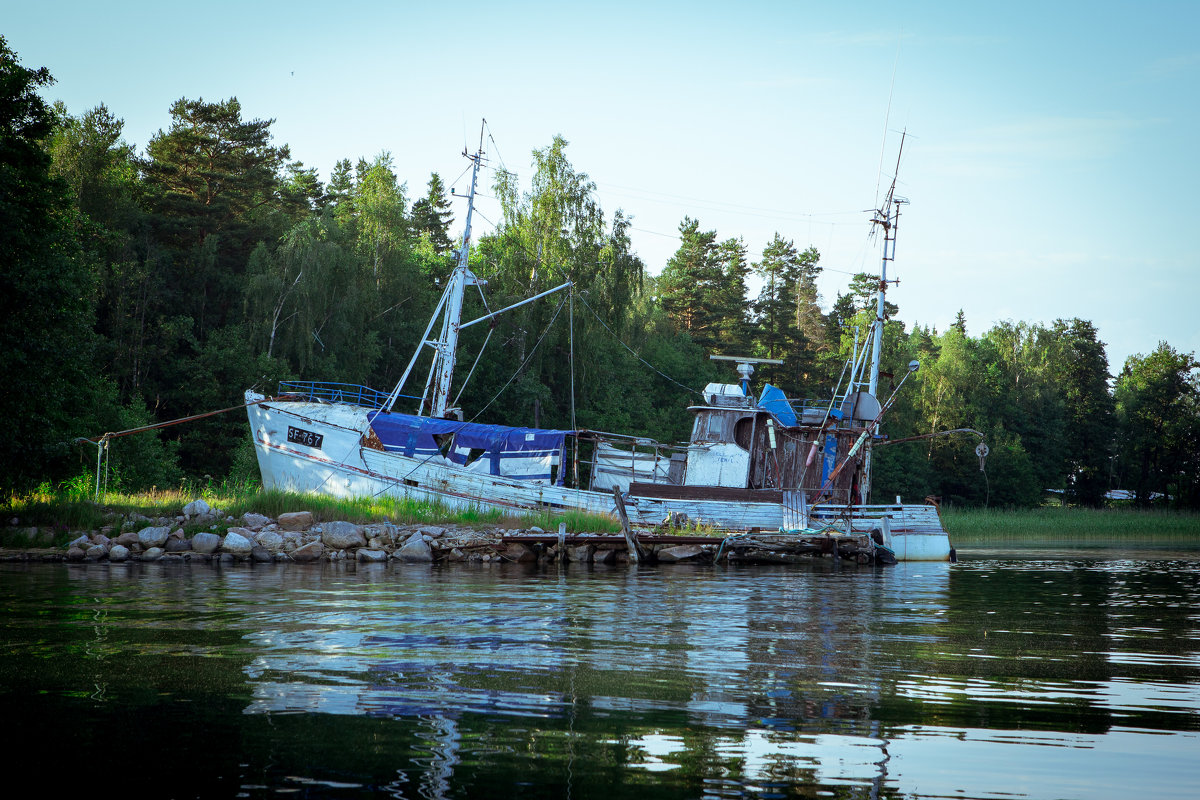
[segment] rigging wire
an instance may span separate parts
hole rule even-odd
[[[530,350],[526,358],[504,385],[472,418],[471,422],[477,420],[499,397],[525,368],[550,330],[566,302],[565,296],[560,302],[549,322],[537,341]]]
[[[884,159],[885,155],[887,134],[890,121],[890,114],[894,93],[894,87],[900,52],[900,39],[898,35],[896,52],[889,89],[888,103],[886,109],[883,135],[881,139],[881,150],[877,175],[877,182],[875,200],[876,208],[879,204],[879,194],[882,181]]]
[[[703,393],[677,381],[651,364],[624,342],[586,301],[581,294],[579,300],[612,336],[619,343],[643,364],[668,381],[690,393],[703,397]]]
[[[484,118],[484,125],[488,133],[488,139],[494,148],[497,158],[500,162],[501,166],[506,172],[508,171],[501,153],[499,151],[498,145],[495,140],[489,125]]]

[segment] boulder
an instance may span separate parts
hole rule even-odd
[[[521,563],[532,562],[536,562],[538,559],[537,551],[533,548],[524,544],[518,543],[510,543],[507,547],[503,555],[508,560]]]
[[[138,532],[138,542],[145,548],[154,548],[161,547],[167,539],[170,533],[170,526],[146,527]]]
[[[208,554],[215,552],[221,543],[221,539],[217,534],[206,532],[194,534],[191,541],[192,550],[199,553]]]
[[[271,523],[270,518],[258,513],[248,512],[242,516],[241,521],[243,526],[249,529],[256,531],[260,530]]]
[[[656,554],[658,561],[665,563],[671,563],[683,561],[693,560],[703,555],[704,551],[701,546],[693,544],[685,544],[665,548],[658,550]]]
[[[182,514],[186,517],[192,517],[209,514],[213,511],[207,502],[202,499],[197,499],[185,505],[182,510]]]
[[[166,540],[164,549],[168,553],[175,553],[189,551],[192,549],[191,541],[185,538],[177,537],[172,536]]]
[[[382,550],[375,550],[362,548],[358,550],[356,557],[359,562],[383,562],[387,560],[388,556],[386,552]]]
[[[130,552],[128,548],[120,544],[115,544],[110,548],[108,555],[111,562],[124,562],[129,558]]]
[[[139,541],[138,534],[135,532],[129,531],[121,534],[113,540],[114,543],[128,548]]]
[[[250,538],[242,533],[246,529],[230,529],[226,534],[223,540],[220,548],[222,552],[237,555],[249,555],[254,545]]]
[[[68,544],[68,548],[78,547],[82,549],[92,544],[90,537],[85,534],[83,534],[74,539]]]
[[[418,534],[414,534],[396,553],[397,558],[403,561],[410,562],[431,562],[433,558],[431,549],[423,537]]]
[[[328,548],[341,550],[360,547],[366,545],[366,540],[360,527],[348,522],[339,521],[323,524],[322,529],[321,540]]]
[[[615,562],[616,558],[616,551],[608,548],[597,548],[594,552],[592,558],[592,563],[603,564],[610,564]]]
[[[290,512],[279,515],[277,522],[281,529],[291,531],[297,531],[306,530],[312,527],[313,523],[313,518],[311,512],[305,511],[298,512]]]
[[[297,562],[309,562],[314,561],[320,558],[324,551],[324,547],[320,541],[315,541],[295,548],[290,554],[292,559]]]
[[[153,546],[143,552],[140,557],[142,561],[155,561],[161,558],[164,553],[163,549],[157,546]]]
[[[266,531],[256,534],[255,539],[259,545],[271,553],[278,553],[284,549],[284,540],[281,535],[273,531]]]
[[[85,555],[88,560],[99,560],[108,556],[110,550],[105,545],[99,544],[94,544],[87,548],[85,552]]]
[[[578,545],[574,546],[568,546],[566,553],[568,559],[573,562],[582,563],[589,563],[592,559],[592,546],[588,545]]]
[[[86,557],[86,552],[78,546],[72,546],[67,550],[66,559],[69,561],[83,561]]]
[[[268,563],[273,562],[273,554],[264,547],[260,545],[254,545],[250,551],[250,557],[253,562],[260,563]]]

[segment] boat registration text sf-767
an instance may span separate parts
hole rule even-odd
[[[291,443],[299,444],[316,449],[321,449],[324,435],[303,429],[290,426],[288,426],[287,441]]]

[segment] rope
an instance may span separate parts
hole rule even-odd
[[[168,427],[241,409],[264,402],[266,398],[222,409],[189,416],[168,421],[117,432],[108,432],[101,436],[89,437],[79,437],[72,441],[76,442],[86,441],[94,444],[98,444],[104,441],[146,431]]]
[[[479,418],[499,397],[508,387],[528,364],[551,328],[567,299],[563,298],[556,309],[554,314],[539,338],[530,351],[526,358],[504,385],[469,421],[473,422]]]

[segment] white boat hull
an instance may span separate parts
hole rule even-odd
[[[247,392],[249,420],[264,488],[298,492],[312,492],[347,498],[391,496],[441,504],[450,509],[472,508],[508,511],[541,510],[576,510],[599,514],[616,514],[612,494],[498,476],[363,446],[363,432],[368,430],[367,409],[349,405],[286,400],[263,400],[261,396]],[[852,532],[883,531],[899,561],[945,561],[951,558],[950,542],[935,508],[927,505],[856,506],[849,515]],[[625,509],[636,525],[656,525],[673,514],[682,514],[694,522],[725,530],[781,530],[784,522],[784,508],[780,503],[628,496]],[[820,504],[810,510],[810,525],[829,525],[846,532],[846,507]],[[319,436],[319,440],[297,434],[289,437],[289,429]]]

